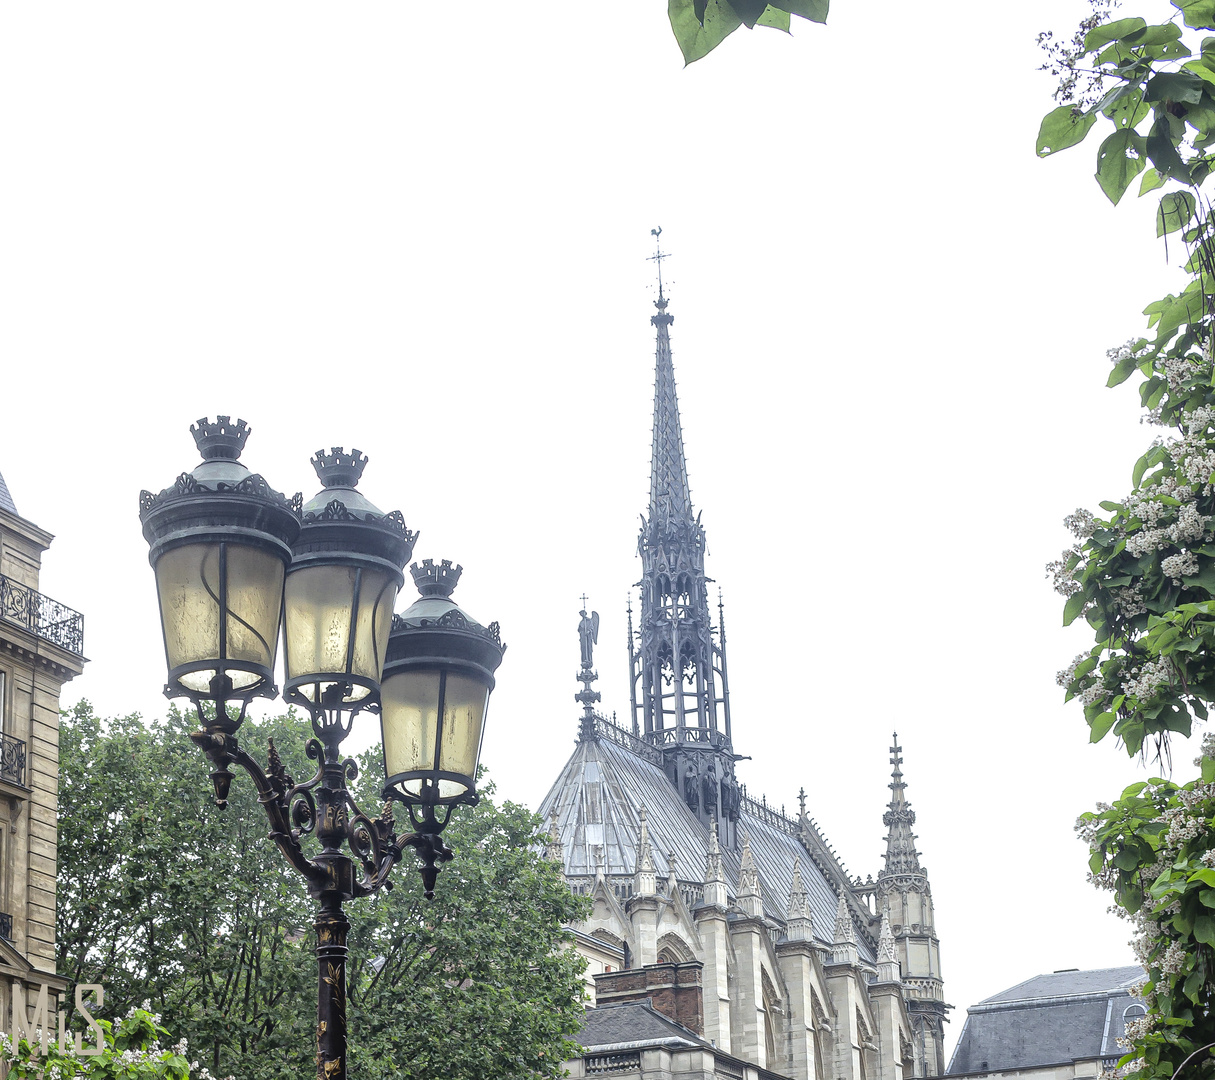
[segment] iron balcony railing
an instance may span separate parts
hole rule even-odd
[[[82,614],[27,586],[0,575],[0,618],[25,627],[37,636],[79,656],[83,656],[83,618]]]
[[[26,752],[26,745],[24,741],[6,734],[0,734],[0,780],[9,782],[19,786],[25,786]]]

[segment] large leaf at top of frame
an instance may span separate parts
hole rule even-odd
[[[827,19],[829,4],[829,0],[770,0],[770,7],[778,9],[814,22],[825,23]],[[1215,0],[1210,0],[1214,4]]]
[[[668,17],[686,64],[691,63],[705,56],[741,25],[742,21],[731,7],[716,0],[706,0],[703,25],[697,15],[693,0],[668,0]]]
[[[1183,20],[1188,27],[1203,29],[1215,29],[1215,0],[1171,0],[1172,5],[1180,10],[1183,15]]]

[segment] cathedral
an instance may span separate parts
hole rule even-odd
[[[876,880],[851,879],[806,809],[804,788],[796,818],[749,794],[736,778],[723,606],[712,623],[705,568],[706,534],[691,504],[669,337],[672,321],[660,281],[655,315],[656,355],[650,496],[637,547],[643,570],[638,611],[629,610],[630,714],[622,725],[596,711],[594,653],[599,617],[581,612],[581,715],[576,749],[538,810],[549,826],[546,856],[560,863],[570,888],[592,899],[588,919],[571,928],[576,946],[588,961],[588,1017],[579,1038],[585,1054],[566,1065],[572,1076],[771,1078],[775,1080],[896,1080],[943,1075],[943,1027],[947,1013],[928,875],[919,862],[897,736],[893,744],[886,863]]]

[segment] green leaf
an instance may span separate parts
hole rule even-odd
[[[1203,87],[1202,80],[1192,72],[1187,71],[1163,72],[1155,75],[1145,85],[1144,100],[1149,102],[1164,101],[1193,105],[1200,104]]]
[[[753,28],[763,16],[769,6],[767,0],[714,0],[714,2],[724,5],[728,3],[735,13],[748,28]]]
[[[1164,175],[1175,177],[1185,183],[1189,182],[1189,172],[1176,147],[1181,137],[1174,134],[1167,115],[1162,117],[1158,115],[1144,143],[1144,148],[1153,165]]]
[[[828,15],[828,0],[770,0],[770,6],[814,22],[825,23]]]
[[[1085,51],[1092,51],[1112,41],[1119,40],[1145,28],[1147,24],[1143,18],[1134,17],[1114,21],[1095,28],[1086,35],[1084,45]]]
[[[1161,196],[1157,212],[1157,237],[1177,231],[1189,223],[1196,211],[1196,200],[1194,195],[1187,191],[1174,191]]]
[[[1215,888],[1215,870],[1207,868],[1203,868],[1191,874],[1188,880],[1191,882],[1199,882]]]
[[[790,13],[770,5],[758,19],[754,25],[775,28],[790,33]]]
[[[1135,369],[1137,365],[1137,358],[1131,354],[1120,359],[1114,367],[1107,381],[1107,387],[1111,388],[1120,384],[1126,380]]]
[[[1090,743],[1097,743],[1107,734],[1115,721],[1116,717],[1116,713],[1107,711],[1102,713],[1094,719],[1090,725]]]
[[[1085,114],[1079,113],[1071,106],[1064,105],[1053,110],[1044,117],[1041,123],[1036,146],[1036,152],[1039,157],[1044,157],[1081,142],[1096,121],[1098,115],[1094,112]]]
[[[1067,599],[1064,610],[1063,625],[1068,626],[1080,615],[1085,606],[1086,598],[1083,592],[1078,592]]]
[[[1186,26],[1199,29],[1215,29],[1215,0],[1171,0],[1172,5],[1181,11]]]
[[[668,0],[668,16],[686,65],[704,57],[741,25],[742,21],[730,6],[721,4],[716,0],[706,0],[703,25],[697,16],[692,0]]]
[[[1130,128],[1115,132],[1106,138],[1099,151],[1096,179],[1112,203],[1117,204],[1130,182],[1147,164],[1143,154],[1144,140]]]
[[[1165,178],[1153,167],[1149,166],[1144,172],[1139,191],[1139,195],[1141,196],[1161,186],[1165,183]]]
[[[1208,915],[1200,915],[1194,920],[1193,935],[1198,941],[1208,945],[1215,946],[1215,917]]]
[[[1198,993],[1204,982],[1204,972],[1200,969],[1196,969],[1190,972],[1185,981],[1182,988],[1182,993],[1193,1002],[1196,1004],[1199,1002]]]

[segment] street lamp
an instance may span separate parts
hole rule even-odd
[[[438,865],[452,857],[440,836],[456,804],[476,804],[475,776],[488,696],[504,651],[496,623],[484,629],[449,600],[461,568],[427,561],[411,570],[423,596],[401,617],[392,611],[416,537],[398,512],[384,514],[355,489],[367,460],[358,450],[318,452],[312,461],[324,488],[306,504],[282,495],[238,461],[250,431],[244,421],[222,416],[190,427],[204,462],[157,495],[141,492],[140,515],[156,577],[168,673],[165,695],[192,699],[202,728],[190,737],[209,758],[217,804],[226,806],[235,763],[251,776],[270,822],[270,835],[320,904],[316,919],[318,974],[317,1080],[347,1080],[345,962],[349,928],[341,904],[382,889],[406,846],[416,849],[427,897],[432,897]],[[315,735],[305,750],[319,765],[311,780],[295,783],[270,741],[265,771],[235,739],[252,698],[276,696],[273,675],[280,624],[285,637],[286,700],[307,710]],[[341,758],[340,745],[360,712],[382,711],[386,779],[383,811],[374,820],[359,810],[345,784],[359,772],[353,758]],[[393,800],[405,803],[415,830],[398,838],[392,811]],[[310,856],[303,841],[314,833],[320,849]]]

